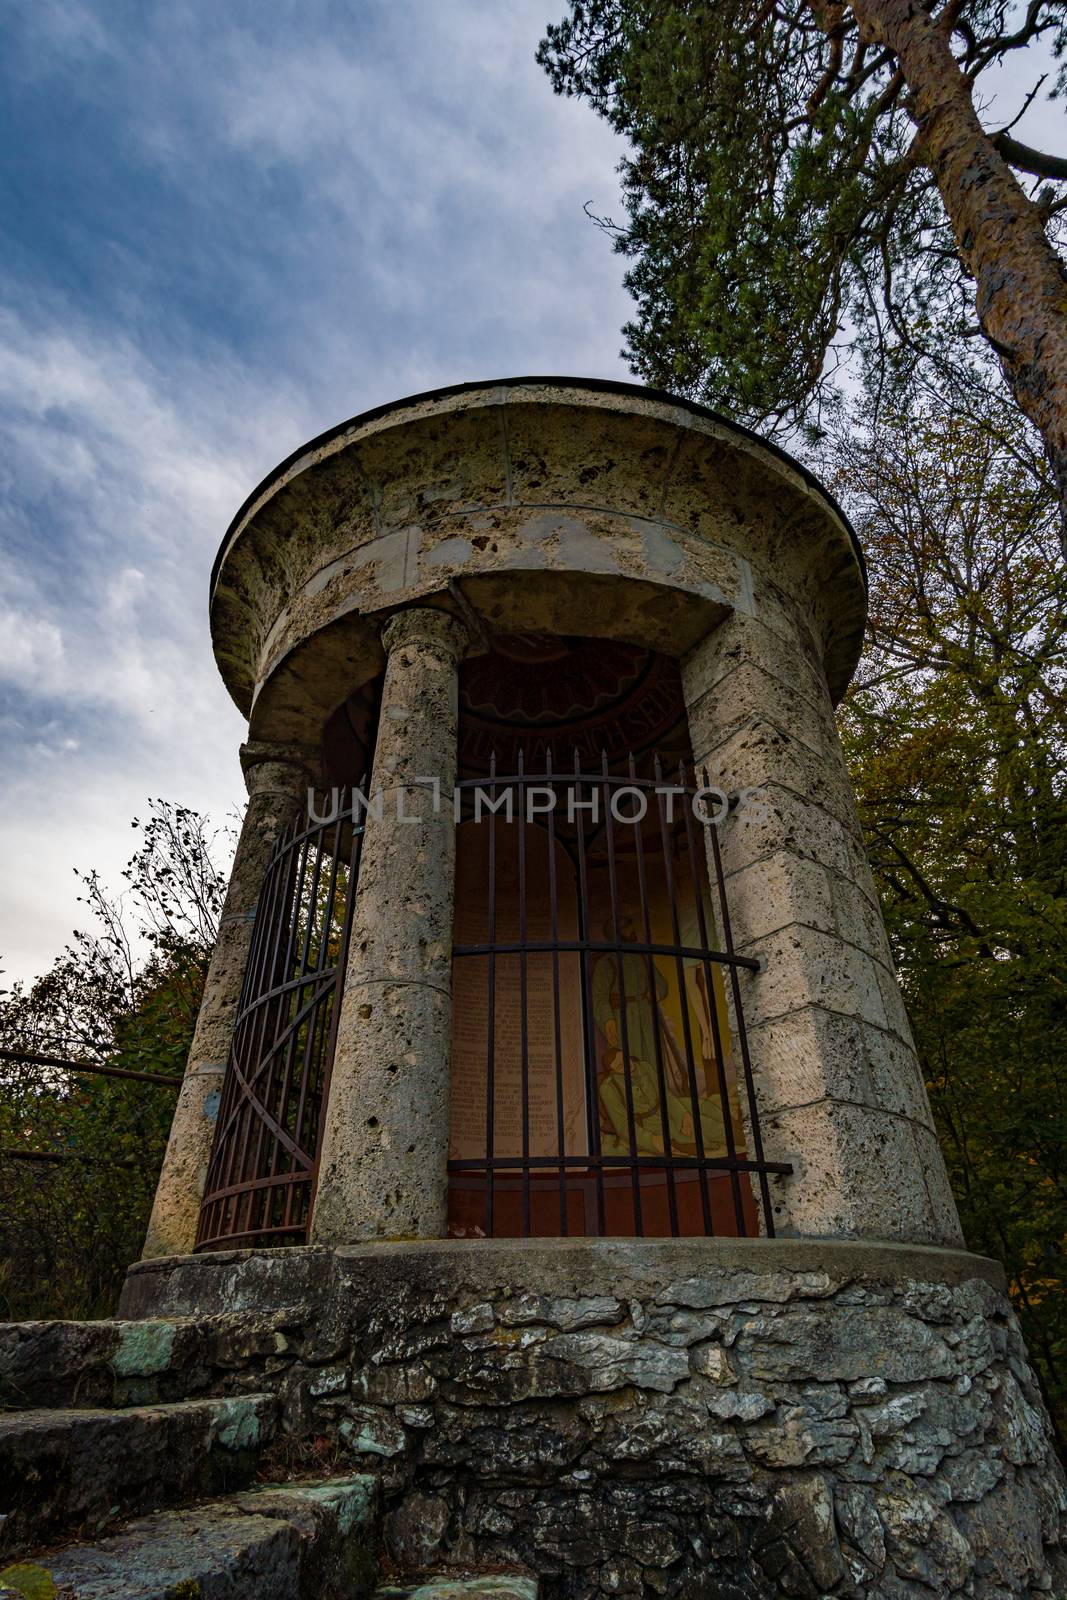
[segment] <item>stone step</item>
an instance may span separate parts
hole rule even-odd
[[[92,1535],[119,1516],[136,1515],[180,1500],[237,1489],[251,1478],[260,1448],[274,1436],[276,1398],[262,1394],[115,1410],[65,1409],[24,1411],[0,1417],[0,1552],[16,1552],[69,1532]]]
[[[449,1573],[425,1576],[410,1584],[383,1584],[376,1590],[374,1600],[539,1600],[539,1581],[535,1576],[507,1573],[461,1574]]]
[[[79,1543],[36,1556],[22,1567],[73,1600],[231,1600],[365,1600],[377,1582],[377,1482],[372,1476],[358,1476],[314,1482],[295,1482],[237,1493],[215,1502],[202,1503],[141,1518],[92,1543]]]
[[[236,1311],[208,1316],[133,1320],[47,1321],[0,1324],[0,1409],[123,1407],[261,1389],[254,1377],[306,1353],[313,1362],[326,1359],[307,1339],[308,1308],[298,1304],[255,1313]]]
[[[49,1407],[78,1408],[152,1403],[188,1397],[203,1341],[194,1322],[163,1321],[125,1322],[113,1319],[96,1321],[46,1321],[0,1324],[0,1409],[19,1409]]]

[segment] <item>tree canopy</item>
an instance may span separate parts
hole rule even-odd
[[[1067,157],[1029,149],[1006,128],[984,128],[979,113],[989,77],[1006,58],[1044,46],[1061,56],[1067,46],[1064,0],[1033,0],[1022,10],[1003,0],[950,0],[940,7],[896,0],[670,0],[572,0],[567,18],[548,29],[538,54],[558,92],[585,97],[629,143],[622,170],[627,219],[621,226],[601,218],[630,264],[626,279],[638,312],[625,329],[625,356],[645,380],[705,402],[759,427],[818,423],[848,345],[931,345],[931,320],[960,337],[982,332],[995,352],[1019,403],[1044,440],[1063,497],[1067,492],[1067,273],[1058,247],[1067,200]],[[1065,78],[1033,62],[1031,96],[1062,93]]]
[[[1067,1439],[1067,987],[1062,956],[1067,944],[1067,578],[1058,552],[1056,491],[1038,443],[1002,395],[996,377],[957,349],[940,362],[935,383],[919,364],[899,377],[872,369],[863,399],[825,444],[825,465],[856,522],[872,571],[870,641],[841,717],[843,737],[924,1074],[969,1245],[1002,1261],[1061,1436]]]
[[[183,1074],[226,884],[214,857],[222,852],[202,817],[180,806],[155,801],[145,821],[133,821],[139,843],[124,874],[124,893],[111,894],[95,871],[80,875],[88,921],[53,966],[27,989],[19,984],[0,998],[0,1046],[140,1073],[163,1080],[158,1086],[141,1080],[69,1072],[28,1062],[0,1061],[0,1308],[6,1317],[107,1315],[113,1309],[127,1266],[139,1253],[177,1093],[168,1081]]]

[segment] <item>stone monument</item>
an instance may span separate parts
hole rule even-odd
[[[293,1451],[314,1439],[378,1482],[387,1557],[408,1573],[448,1565],[534,1573],[546,1595],[879,1596],[1067,1594],[1064,1481],[999,1266],[965,1250],[880,912],[833,716],[861,651],[867,598],[863,556],[844,514],[808,472],[772,445],[694,405],[624,383],[534,378],[465,385],[378,408],[303,446],[254,491],[230,527],[212,574],[211,629],[222,677],[249,726],[242,757],[250,800],[142,1260],[127,1277],[124,1322],[226,1329],[223,1393],[273,1393]],[[206,1357],[179,1354],[170,1359],[194,1391]]]

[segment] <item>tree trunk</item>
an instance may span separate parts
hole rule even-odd
[[[1067,270],[1046,234],[1042,217],[981,125],[972,102],[970,85],[953,57],[948,34],[917,0],[852,0],[852,10],[863,36],[895,53],[909,93],[909,113],[919,132],[922,158],[934,176],[965,267],[975,280],[977,316],[983,333],[998,355],[1017,402],[1040,431],[1060,492],[1064,550],[1067,555]]]

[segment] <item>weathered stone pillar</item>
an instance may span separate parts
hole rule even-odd
[[[193,1247],[222,1086],[248,955],[258,898],[272,848],[282,828],[306,802],[307,787],[315,778],[314,759],[309,751],[257,741],[241,747],[241,760],[249,796],[187,1065],[175,1112],[143,1250],[143,1258],[189,1253]]]
[[[777,1229],[784,1233],[958,1244],[960,1229],[884,927],[819,653],[798,622],[792,639],[772,631],[759,620],[735,613],[690,653],[682,668],[696,768],[729,793],[756,789],[718,828],[736,949],[759,958],[762,970],[740,978],[766,1158],[794,1163],[794,1176],[774,1182]]]
[[[372,787],[382,806],[368,814],[311,1225],[313,1244],[341,1244],[363,1238],[441,1238],[446,1231],[451,1039],[451,968],[455,835],[452,795],[456,776],[457,666],[468,639],[462,625],[444,612],[427,608],[404,611],[391,618],[381,633],[387,657]]]

